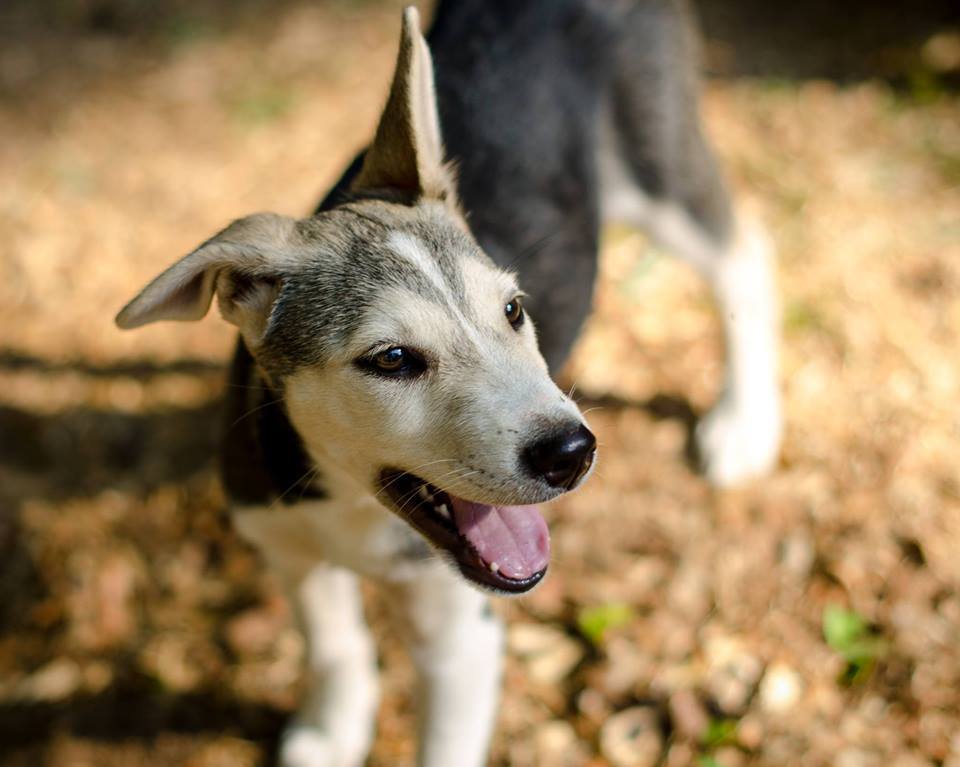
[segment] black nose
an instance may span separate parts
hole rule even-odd
[[[535,442],[524,450],[523,457],[528,468],[536,476],[542,478],[551,486],[570,489],[589,469],[594,459],[596,440],[593,434],[584,426],[578,424],[574,429],[561,432]]]

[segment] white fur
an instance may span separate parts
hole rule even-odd
[[[407,627],[406,638],[420,681],[420,767],[482,766],[494,722],[499,685],[503,637],[501,622],[486,609],[486,598],[437,558],[414,562],[402,558],[403,522],[369,497],[343,496],[320,502],[304,502],[287,509],[247,508],[234,512],[236,528],[262,550],[298,606],[308,643],[309,692],[296,718],[285,733],[281,750],[282,767],[357,767],[363,763],[372,737],[377,695],[376,665],[372,641],[364,624],[355,573],[371,576],[395,593],[394,601]]]
[[[284,767],[359,767],[363,764],[372,741],[378,697],[378,683],[374,643],[365,624],[356,574],[326,565],[318,565],[291,585],[308,642],[308,668],[310,688],[294,723],[285,734],[281,755]]]
[[[711,280],[723,324],[728,359],[724,389],[719,401],[698,427],[697,438],[708,478],[718,486],[729,486],[769,471],[777,461],[782,431],[782,422],[778,373],[779,310],[770,245],[762,228],[741,217],[736,237],[730,248],[719,258]]]
[[[735,235],[729,245],[717,245],[678,204],[651,199],[632,181],[614,147],[615,143],[605,134],[597,159],[600,169],[602,210],[605,219],[629,224],[645,230],[654,240],[693,267],[709,282],[721,318],[727,355],[727,368],[723,391],[718,402],[697,427],[697,443],[707,478],[717,486],[732,486],[768,471],[778,459],[782,428],[778,374],[779,312],[771,244],[760,223],[741,215],[737,223]]]
[[[484,762],[495,719],[495,710],[499,692],[503,644],[503,629],[500,621],[489,609],[485,597],[438,563],[399,587],[400,605],[409,623],[408,643],[420,678],[420,750],[418,762],[421,767],[480,767]]]

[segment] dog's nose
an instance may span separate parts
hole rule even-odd
[[[540,440],[527,447],[523,454],[526,465],[535,476],[542,478],[553,487],[572,488],[589,469],[593,462],[596,448],[596,440],[592,432],[579,423],[574,429],[565,431]]]

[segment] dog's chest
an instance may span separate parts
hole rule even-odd
[[[366,576],[388,581],[403,580],[410,576],[410,571],[434,556],[427,543],[408,526],[374,500],[371,495],[361,498],[335,498],[320,500],[306,500],[292,505],[246,506],[235,509],[232,515],[235,526],[242,536],[260,550],[271,564],[292,575],[304,574],[319,561],[343,567]]]

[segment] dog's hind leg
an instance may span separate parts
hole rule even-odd
[[[777,459],[782,428],[778,376],[779,312],[770,244],[759,225],[732,214],[729,199],[710,148],[703,137],[698,110],[696,38],[688,6],[679,0],[659,0],[638,4],[626,22],[618,50],[610,103],[602,119],[599,158],[602,214],[606,220],[617,220],[640,226],[657,242],[692,266],[709,282],[722,320],[727,356],[725,383],[719,402],[697,427],[697,444],[705,473],[714,484],[729,485],[770,470]]]
[[[364,763],[372,741],[378,694],[375,648],[364,619],[357,576],[343,569],[319,564],[296,584],[291,584],[307,643],[309,686],[307,696],[294,721],[285,732],[281,749],[281,764],[285,767],[359,767]]]
[[[440,562],[425,564],[415,577],[400,587],[400,602],[408,628],[409,649],[421,681],[418,767],[480,767],[484,764],[494,723],[499,692],[503,649],[503,629],[500,621],[490,608],[487,598]]]

